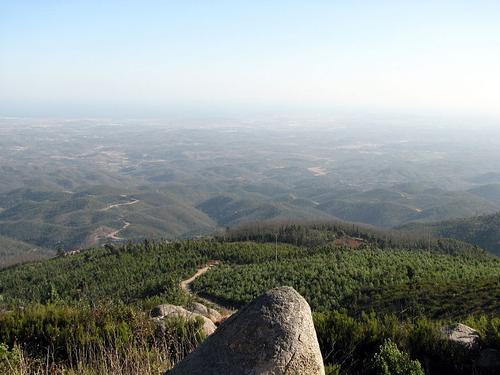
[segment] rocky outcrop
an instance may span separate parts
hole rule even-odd
[[[479,347],[479,333],[472,328],[460,323],[456,323],[442,328],[441,332],[445,338],[452,342],[457,344],[466,349],[473,350],[477,350]]]
[[[178,318],[180,317],[186,319],[201,319],[203,322],[203,330],[206,336],[208,336],[214,333],[216,329],[214,322],[205,316],[198,313],[192,312],[187,310],[182,307],[168,304],[164,304],[155,307],[151,311],[151,317],[152,317],[159,321],[170,318]]]
[[[271,290],[244,307],[238,312],[221,324],[217,331],[173,369],[166,373],[170,375],[279,375],[283,374],[304,375],[324,375],[323,363],[309,305],[292,287],[282,287]]]

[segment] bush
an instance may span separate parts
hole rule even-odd
[[[341,373],[341,366],[337,364],[331,364],[325,366],[325,375],[340,375]]]
[[[12,373],[12,370],[18,366],[20,361],[20,353],[18,348],[14,347],[13,349],[9,349],[6,344],[0,343],[0,373],[5,374]]]
[[[400,351],[395,343],[390,340],[386,340],[380,347],[379,352],[374,355],[373,360],[373,367],[376,375],[424,375],[420,362],[416,360],[411,360],[408,354]]]

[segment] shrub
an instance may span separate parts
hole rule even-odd
[[[18,348],[14,347],[13,349],[9,349],[6,344],[0,343],[0,373],[5,374],[12,373],[12,370],[18,366],[20,361],[20,353]]]
[[[337,364],[331,364],[325,366],[325,375],[340,375],[341,373],[341,366]]]
[[[372,363],[375,374],[380,375],[424,375],[420,362],[416,360],[411,360],[408,354],[400,351],[395,343],[390,340],[386,340],[380,347],[379,351],[374,355]]]

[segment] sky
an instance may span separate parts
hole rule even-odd
[[[0,0],[0,116],[156,116],[175,111],[330,111],[343,110],[358,111],[471,113],[500,115],[500,1],[472,0],[325,1],[263,0],[242,1],[200,0],[155,1],[63,0]]]

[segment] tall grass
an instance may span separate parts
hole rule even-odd
[[[168,350],[163,350],[159,347],[151,348],[147,346],[139,347],[141,346],[131,346],[123,350],[118,351],[112,348],[103,347],[85,351],[79,350],[79,353],[72,362],[57,362],[49,351],[45,358],[35,358],[31,357],[19,347],[14,348],[20,353],[17,363],[9,363],[11,365],[5,368],[2,374],[23,375],[77,375],[100,375],[104,374],[115,375],[137,375],[141,374],[148,375],[155,375],[162,374],[172,366],[179,358],[171,355]]]
[[[162,374],[195,348],[204,338],[201,321],[189,321],[182,319],[152,320],[146,314],[138,313],[131,316],[115,315],[117,311],[109,310],[98,313],[92,310],[78,313],[77,319],[64,307],[46,307],[42,309],[35,307],[40,314],[34,319],[27,319],[26,313],[33,318],[33,308],[23,312],[12,313],[11,319],[0,319],[0,334],[6,344],[0,347],[0,374],[25,375],[99,375],[103,374],[118,375],[155,375]]]

